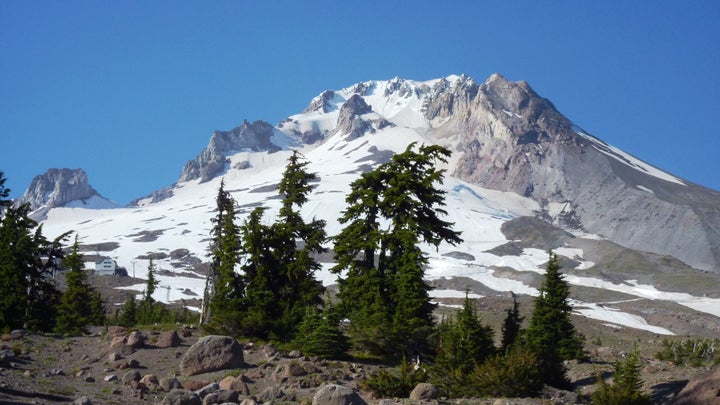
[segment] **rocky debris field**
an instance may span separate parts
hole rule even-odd
[[[459,403],[437,397],[437,391],[427,386],[417,387],[411,399],[378,399],[360,389],[359,381],[378,369],[379,365],[349,361],[330,361],[307,357],[296,351],[286,353],[271,345],[258,345],[218,336],[201,336],[199,331],[190,327],[181,327],[174,330],[129,330],[118,326],[95,330],[88,336],[65,338],[48,335],[25,334],[21,331],[4,335],[0,350],[0,404],[184,404],[333,403],[362,403],[390,405],[396,403]],[[547,390],[543,398],[525,399],[463,399],[461,403],[484,404],[518,404],[577,403],[594,388],[596,374],[609,370],[611,363],[621,356],[618,347],[600,346],[589,344],[592,361],[588,363],[569,363],[569,375],[576,387],[575,392]],[[658,403],[669,403],[686,384],[697,396],[702,387],[713,387],[718,384],[718,371],[711,377],[702,375],[707,369],[680,367],[643,356],[643,375],[648,389]],[[686,383],[695,376],[702,376],[701,383]]]

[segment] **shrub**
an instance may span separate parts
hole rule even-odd
[[[495,355],[476,367],[470,378],[471,389],[474,391],[474,395],[494,397],[528,397],[537,396],[543,387],[543,378],[540,365],[537,356],[526,348],[518,347],[510,350],[505,356]]]
[[[687,365],[697,367],[710,363],[714,365],[720,363],[720,357],[715,357],[715,349],[720,341],[717,339],[711,339],[689,339],[681,341],[672,341],[665,339],[661,342],[663,347],[655,356],[658,360],[669,361],[679,365]]]
[[[423,369],[414,370],[404,357],[402,362],[395,372],[386,369],[382,369],[373,374],[367,379],[360,381],[361,388],[372,392],[376,398],[407,398],[416,385],[427,381],[427,375]]]

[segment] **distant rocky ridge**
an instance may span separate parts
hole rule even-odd
[[[88,176],[83,169],[51,168],[44,174],[35,177],[26,191],[14,204],[18,205],[28,203],[31,209],[31,217],[37,220],[44,219],[48,211],[53,208],[67,206],[71,204],[75,206],[90,206],[98,208],[111,208],[118,205],[103,197],[88,183]]]
[[[247,150],[258,152],[262,151],[273,152],[282,148],[272,142],[275,127],[264,121],[256,121],[251,123],[246,122],[230,131],[214,131],[210,139],[209,145],[194,159],[186,163],[182,171],[179,182],[183,182],[198,179],[203,183],[215,177],[224,171],[228,162],[226,158],[232,152]]]

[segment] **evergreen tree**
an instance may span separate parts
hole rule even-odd
[[[93,302],[96,298],[96,292],[88,284],[85,270],[83,268],[83,256],[79,252],[79,247],[77,235],[71,248],[71,252],[64,258],[63,263],[64,267],[68,270],[65,274],[67,285],[67,289],[62,295],[58,309],[56,332],[60,333],[77,335],[86,332],[86,326],[98,320],[93,311],[98,311],[98,309],[93,307]]]
[[[55,323],[56,308],[59,302],[60,293],[54,283],[53,276],[59,268],[59,263],[63,256],[62,243],[67,237],[67,232],[50,242],[42,234],[42,227],[29,217],[29,205],[25,204],[18,207],[12,207],[8,201],[1,197],[0,204],[6,208],[0,210],[2,217],[0,224],[0,283],[3,287],[3,293],[0,297],[0,331],[24,327],[29,330],[46,331],[52,330]],[[0,189],[0,194],[8,195],[4,185]]]
[[[582,358],[582,336],[578,334],[570,320],[571,308],[568,302],[569,292],[569,287],[562,275],[556,254],[550,251],[550,257],[540,290],[540,294],[536,299],[530,323],[526,332],[526,336],[529,347],[538,357],[546,384],[560,388],[565,388],[569,386],[563,361],[574,358]]]
[[[520,317],[519,312],[519,305],[515,296],[513,294],[513,307],[508,309],[506,317],[503,322],[502,329],[501,347],[500,349],[501,353],[506,353],[509,349],[517,340],[520,334],[521,324],[524,317]]]
[[[491,327],[482,324],[478,316],[476,307],[466,291],[466,296],[463,307],[456,315],[456,320],[444,319],[437,329],[437,339],[435,365],[433,369],[433,379],[436,383],[448,396],[455,397],[473,394],[469,382],[469,377],[472,371],[495,353],[494,340],[494,333]]]
[[[282,315],[276,324],[275,334],[283,340],[289,340],[294,334],[298,324],[302,321],[307,307],[320,305],[322,301],[321,296],[324,291],[322,283],[315,278],[314,273],[322,267],[312,256],[326,251],[322,245],[327,238],[324,228],[326,221],[314,219],[306,224],[299,211],[308,200],[308,196],[312,189],[311,183],[317,179],[316,175],[307,171],[308,162],[303,160],[300,152],[294,151],[289,159],[278,187],[278,191],[282,197],[282,205],[279,212],[279,219],[271,226],[276,239],[276,256],[281,267],[280,275],[282,287],[278,301]]]
[[[652,398],[642,391],[643,382],[640,375],[640,371],[639,358],[636,349],[626,357],[625,361],[618,361],[613,364],[613,381],[612,385],[606,383],[602,377],[598,375],[598,387],[592,396],[592,403],[596,405],[647,405],[652,404]]]
[[[117,321],[118,325],[126,327],[131,327],[137,324],[137,305],[134,294],[127,294],[127,297]]]
[[[8,197],[11,191],[5,187],[6,178],[4,177],[4,173],[0,170],[0,220],[3,216],[3,213],[5,208],[11,205],[12,201]]]
[[[436,188],[436,184],[441,184],[444,171],[435,168],[436,161],[445,162],[451,152],[439,146],[421,146],[415,151],[415,144],[410,144],[405,152],[395,155],[391,161],[362,176],[351,184],[351,192],[346,199],[348,206],[339,221],[346,226],[335,238],[335,273],[346,272],[346,276],[339,279],[341,308],[350,320],[349,334],[357,348],[380,356],[398,358],[407,353],[412,354],[428,350],[427,340],[433,328],[432,312],[434,308],[430,301],[428,292],[430,288],[423,280],[427,259],[417,245],[423,242],[437,247],[443,241],[454,244],[461,241],[459,233],[452,230],[452,224],[439,218],[447,212],[441,208],[444,204],[444,192]]]
[[[277,302],[281,287],[279,270],[280,266],[274,253],[276,240],[271,228],[262,223],[263,214],[266,209],[262,207],[257,207],[249,215],[241,227],[243,253],[241,267],[245,283],[245,304],[241,330],[241,334],[245,336],[267,339],[273,331],[274,323],[281,315]]]
[[[142,300],[137,308],[137,312],[136,315],[138,323],[146,325],[162,321],[162,311],[164,310],[163,306],[158,307],[154,305],[155,301],[152,297],[158,286],[159,282],[155,277],[155,266],[152,257],[149,260],[147,275],[146,287],[142,294],[143,296]]]
[[[234,335],[239,333],[241,319],[242,301],[244,294],[244,288],[242,278],[236,273],[235,268],[239,261],[241,243],[240,242],[239,229],[236,222],[235,202],[229,193],[224,190],[224,180],[221,183],[216,200],[218,213],[214,221],[212,254],[213,258],[211,270],[206,285],[206,311],[204,321],[208,330],[213,332]]]
[[[302,353],[306,355],[330,359],[342,357],[348,348],[348,343],[346,338],[340,330],[338,326],[338,319],[332,307],[327,307],[323,312],[314,307],[308,307],[301,323],[298,328],[298,334],[297,343]]]

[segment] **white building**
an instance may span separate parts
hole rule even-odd
[[[115,275],[117,267],[115,260],[109,257],[103,257],[95,262],[95,270],[96,274],[101,275]]]

